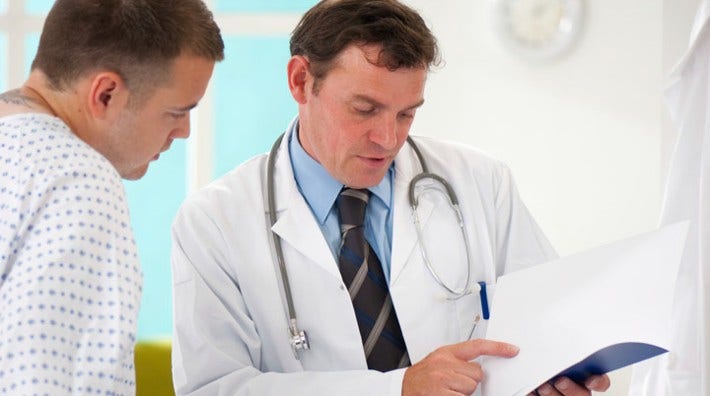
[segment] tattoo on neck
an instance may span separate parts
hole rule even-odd
[[[22,94],[19,89],[15,89],[4,93],[0,93],[0,102],[8,104],[29,107],[33,107],[38,103],[31,98],[27,96]]]

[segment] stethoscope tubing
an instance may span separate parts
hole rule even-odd
[[[287,303],[288,317],[289,318],[288,327],[289,340],[296,358],[299,359],[298,350],[302,349],[306,350],[310,349],[310,345],[306,333],[298,329],[296,316],[289,279],[285,265],[285,261],[280,237],[273,231],[272,236],[275,250],[277,254],[277,259],[284,296]],[[275,193],[274,195],[274,174],[276,153],[282,141],[284,134],[282,134],[275,141],[270,151],[267,162],[267,201],[271,227],[276,223]]]
[[[422,168],[422,172],[414,177],[410,182],[408,192],[409,202],[414,214],[414,220],[418,238],[420,242],[423,259],[430,273],[438,284],[443,287],[453,296],[447,299],[457,299],[473,292],[470,285],[471,281],[470,251],[467,236],[460,209],[457,196],[450,185],[443,177],[429,172],[427,164],[420,150],[411,137],[407,136],[407,142],[414,151]],[[450,288],[439,276],[430,262],[423,244],[419,219],[416,211],[418,204],[418,199],[414,193],[416,185],[420,180],[428,178],[435,180],[445,187],[452,206],[456,212],[464,241],[467,259],[467,274],[466,283],[463,289],[459,291]],[[299,349],[311,349],[305,332],[298,330],[296,315],[290,283],[285,264],[281,239],[276,233],[272,231],[272,235],[283,291],[283,296],[286,301],[287,311],[289,320],[288,327],[290,342],[294,353],[297,359]],[[267,201],[270,223],[272,228],[277,220],[276,214],[274,176],[276,155],[284,137],[283,133],[275,141],[269,153],[267,161]]]

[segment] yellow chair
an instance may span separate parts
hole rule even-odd
[[[171,363],[171,340],[143,340],[136,342],[135,351],[136,396],[174,396],[174,391],[172,382]]]

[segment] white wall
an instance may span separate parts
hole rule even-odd
[[[587,18],[582,36],[571,54],[552,62],[531,63],[517,57],[501,46],[491,27],[486,0],[448,0],[441,2],[409,0],[410,4],[421,11],[439,38],[446,65],[431,75],[428,85],[427,102],[418,115],[413,133],[441,136],[470,143],[503,160],[511,166],[524,199],[553,243],[563,255],[653,228],[659,210],[660,120],[662,74],[661,55],[661,0],[645,0],[641,10],[638,0],[596,0],[587,2]]]
[[[586,2],[586,19],[581,38],[569,54],[552,62],[532,63],[517,57],[501,45],[490,24],[489,3],[485,0],[407,0],[409,4],[421,11],[439,39],[446,65],[430,76],[425,106],[419,112],[413,130],[415,134],[439,136],[469,143],[508,163],[516,177],[523,198],[559,252],[564,255],[655,228],[659,213],[661,196],[662,90],[664,79],[663,33],[688,23],[686,14],[664,19],[664,12],[673,13],[678,0],[597,0]],[[613,385],[609,395],[627,394],[629,369],[613,374]]]

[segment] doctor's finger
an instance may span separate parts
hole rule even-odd
[[[476,390],[480,382],[466,375],[458,374],[454,374],[450,376],[447,382],[449,389],[461,394],[465,395],[469,395],[473,394]]]
[[[559,379],[554,382],[554,388],[558,390],[561,395],[568,396],[591,396],[591,392],[584,385],[580,385],[568,378],[564,377]]]
[[[451,345],[453,355],[459,359],[469,361],[483,355],[495,356],[511,358],[517,355],[519,351],[518,347],[514,345],[502,342],[494,341],[483,339],[475,339]]]
[[[551,384],[547,383],[541,386],[536,390],[536,394],[542,396],[561,396],[562,394],[555,389]]]
[[[603,392],[607,391],[611,384],[610,378],[606,375],[601,375],[597,376],[593,376],[589,378],[585,381],[585,386],[590,390],[599,392]]]
[[[458,374],[462,375],[474,380],[478,383],[482,382],[485,376],[480,364],[474,362],[470,362],[466,361],[461,364],[454,367],[451,370]]]

